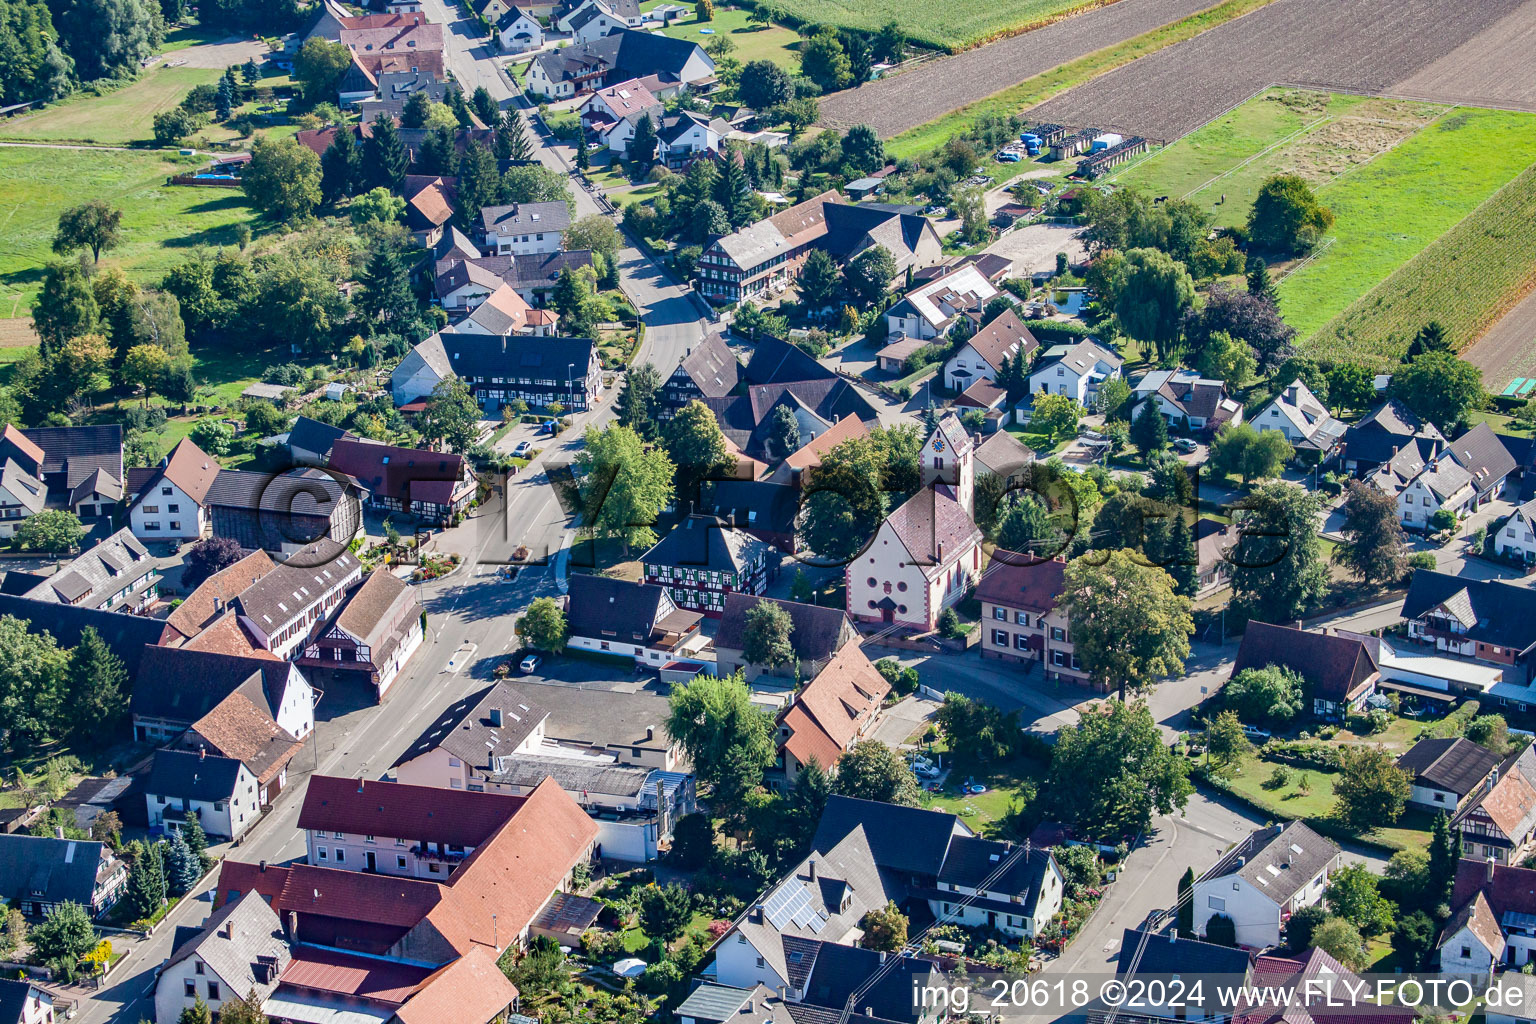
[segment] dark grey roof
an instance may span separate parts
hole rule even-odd
[[[553,778],[566,793],[584,792],[618,796],[637,797],[644,793],[654,770],[647,768],[577,759],[513,755],[497,760],[497,770],[488,776],[492,782],[531,789],[547,778]]]
[[[6,458],[0,469],[0,486],[14,499],[34,515],[40,512],[45,508],[47,500],[47,489],[45,484],[12,458]]]
[[[1498,758],[1483,746],[1461,737],[1448,738],[1428,738],[1421,740],[1397,759],[1397,766],[1413,778],[1435,787],[1463,796],[1475,789],[1499,762]]]
[[[1437,606],[1454,600],[1472,620],[1465,634],[1468,639],[1523,651],[1536,643],[1536,589],[1494,581],[1480,581],[1421,569],[1415,571],[1403,606],[1402,617],[1409,620],[1418,619]]]
[[[327,518],[334,512],[338,503],[353,490],[349,483],[345,485],[334,476],[317,468],[306,467],[293,469],[281,474],[221,469],[211,485],[202,504],[206,506],[222,506],[292,516],[317,516]]]
[[[1453,460],[1472,475],[1473,483],[1479,492],[1484,492],[1517,468],[1515,459],[1487,423],[1479,423],[1450,443],[1448,449]]]
[[[899,263],[903,254],[898,248],[903,247],[909,252],[915,250],[928,223],[921,213],[921,207],[879,203],[826,203],[825,208],[827,234],[823,244],[834,256],[853,256],[867,246],[870,235],[879,232],[881,241],[888,235],[898,246],[891,251]]]
[[[939,884],[952,883],[978,890],[986,880],[985,891],[1026,896],[1026,911],[1030,911],[1050,870],[1051,855],[1047,849],[1022,849],[1016,844],[977,837],[953,837],[938,875]],[[1002,875],[987,882],[988,877],[1006,862],[1010,865]]]
[[[24,595],[40,601],[99,606],[154,568],[144,545],[125,527],[61,567],[58,573]],[[141,592],[147,583],[138,587]]]
[[[694,989],[674,1011],[674,1018],[688,1017],[707,1022],[723,1022],[731,1018],[752,1000],[753,990],[730,987],[706,982]]]
[[[842,1010],[851,994],[858,993],[858,1011],[881,1019],[916,1023],[928,1010],[916,1006],[913,998],[914,980],[923,978],[935,970],[934,964],[921,958],[885,954],[855,946],[821,942],[804,989],[804,1001],[813,1005]],[[863,986],[884,968],[884,974],[867,990]]]
[[[570,209],[563,200],[558,201],[526,203],[483,207],[481,211],[481,223],[484,230],[505,233],[528,232],[562,232],[570,228]]]
[[[317,606],[325,591],[360,572],[360,564],[356,556],[337,541],[322,540],[305,548],[276,567],[240,593],[236,599],[242,613],[260,630],[276,629],[295,618],[302,609]],[[326,552],[335,552],[323,562],[318,561]]]
[[[0,615],[9,615],[28,622],[31,632],[49,631],[63,647],[76,647],[86,626],[94,628],[114,654],[122,660],[131,678],[135,678],[147,646],[158,645],[167,632],[174,631],[164,620],[95,609],[55,604],[8,594],[0,594]]]
[[[1175,934],[1148,934],[1129,928],[1124,932],[1119,955],[1118,970],[1122,978],[1129,973],[1132,963],[1136,963],[1136,974],[1150,977],[1174,975],[1246,975],[1250,967],[1249,953],[1243,950],[1187,938],[1177,938]],[[1147,943],[1141,945],[1144,933]]]
[[[664,565],[687,569],[741,573],[764,545],[762,541],[709,516],[692,515],[683,520],[640,558],[644,565]]]
[[[291,958],[280,919],[258,892],[252,890],[239,899],[229,901],[209,915],[202,928],[190,928],[188,936],[179,928],[173,950],[161,972],[195,954],[209,966],[215,974],[237,994],[248,994],[253,988],[263,998],[276,987],[278,974]]]
[[[65,478],[62,486],[72,489],[99,467],[121,483],[124,477],[122,450],[122,428],[120,424],[111,423],[64,427],[40,427],[23,429],[21,433],[44,450],[45,456],[41,473],[45,478],[62,473]]]
[[[1215,879],[1235,875],[1244,878],[1260,892],[1282,907],[1341,854],[1340,848],[1331,840],[1319,835],[1302,822],[1294,821],[1281,825],[1272,825],[1256,830],[1240,841],[1203,875],[1202,879]]]
[[[153,685],[136,685],[129,704],[132,715],[190,724],[200,719],[233,692],[240,691],[275,719],[291,673],[296,670],[290,663],[269,658],[257,658],[166,647],[145,648],[140,664],[141,678],[153,680]]]
[[[157,750],[155,754],[150,772],[145,784],[145,793],[198,801],[213,801],[228,800],[234,792],[243,763],[239,759],[175,750]]]
[[[722,480],[709,482],[702,506],[716,516],[734,521],[740,529],[765,531],[786,535],[793,535],[800,502],[800,490],[792,485],[759,480]]]
[[[751,384],[766,384],[825,379],[836,379],[836,374],[798,347],[786,341],[768,336],[758,336],[753,351],[741,376]]]
[[[791,618],[791,643],[799,660],[812,661],[829,658],[857,635],[851,620],[843,609],[737,593],[727,595],[715,639],[715,647],[739,650],[743,648],[747,612],[758,603],[771,602],[785,610]]]
[[[9,1024],[26,1020],[25,1012],[33,987],[29,981],[20,981],[4,977],[0,982],[0,1020]]]
[[[471,259],[452,256],[438,260],[435,270],[437,277],[435,285],[440,298],[472,278],[480,279],[493,287],[496,280],[520,290],[552,289],[563,269],[579,270],[592,264],[591,250],[569,250],[553,253],[513,254],[497,254]]]
[[[734,354],[719,332],[711,332],[682,361],[676,372],[687,376],[706,397],[719,398],[730,394],[740,378],[741,368]]]
[[[506,682],[498,682],[450,705],[394,762],[395,767],[428,753],[439,747],[473,765],[486,765],[490,757],[509,754],[521,745],[547,715],[544,708]],[[492,725],[492,710],[501,711],[501,726]]]
[[[306,416],[299,416],[289,430],[288,445],[290,449],[300,449],[318,454],[322,460],[327,458],[335,441],[348,435],[346,430]]]
[[[761,385],[751,385],[745,394],[732,397],[703,399],[704,404],[714,412],[722,431],[731,442],[750,457],[768,459],[778,454],[769,450],[774,407],[786,405],[796,417],[800,428],[800,447],[819,436],[846,416],[855,416],[868,425],[878,422],[877,411],[856,387],[841,378],[823,378]]]
[[[657,620],[672,609],[664,589],[659,586],[585,574],[570,576],[567,621],[572,636],[591,638],[608,636],[625,643],[647,643]]]
[[[812,843],[813,850],[830,850],[857,827],[862,826],[877,865],[882,869],[931,877],[938,876],[953,835],[970,835],[970,830],[954,814],[906,807],[836,795],[829,797]]]
[[[1422,453],[1426,459],[1432,456],[1436,447],[1444,442],[1444,437],[1434,425],[1420,417],[1399,400],[1391,398],[1346,430],[1343,436],[1345,458],[1370,464],[1386,462],[1399,449],[1412,441],[1420,441]]]
[[[1257,669],[1272,665],[1288,668],[1297,673],[1310,684],[1315,695],[1331,701],[1342,701],[1356,693],[1379,669],[1374,658],[1361,641],[1348,637],[1268,624],[1256,620],[1250,622],[1243,636],[1232,670],[1233,675],[1251,668]]]
[[[50,903],[72,900],[88,908],[92,906],[103,847],[101,843],[16,834],[0,835],[0,896],[11,901],[34,899]]]
[[[553,379],[563,385],[569,374],[579,380],[584,378],[592,358],[593,342],[589,339],[540,337],[516,335],[505,338],[455,333],[441,338],[453,372],[461,377],[524,377],[532,379]],[[575,370],[567,370],[572,363]]]

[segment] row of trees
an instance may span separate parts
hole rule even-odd
[[[125,667],[93,628],[87,627],[74,647],[63,647],[48,630],[34,627],[34,623],[7,615],[0,618],[0,722],[9,750],[23,750],[32,745],[67,738],[84,739],[112,734],[126,713],[129,683]]]

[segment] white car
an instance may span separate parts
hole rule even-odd
[[[519,667],[522,672],[527,673],[531,673],[537,670],[543,660],[540,655],[529,655],[521,661]]]
[[[913,770],[916,775],[924,779],[937,779],[941,774],[940,770],[931,764],[924,763],[914,765]]]
[[[516,445],[512,453],[514,457],[527,457],[532,448],[531,443],[525,440]]]
[[[1270,732],[1248,724],[1242,724],[1242,732],[1251,740],[1266,740],[1270,739],[1272,734]]]

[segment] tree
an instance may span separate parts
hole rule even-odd
[[[668,697],[669,711],[665,726],[669,735],[684,748],[700,779],[716,787],[718,801],[721,789],[728,789],[727,797],[737,799],[760,784],[763,771],[774,761],[774,726],[772,717],[752,702],[750,689],[739,674],[729,677],[699,676],[687,684],[674,685]]]
[[[186,818],[181,829],[181,834],[188,847],[197,858],[207,866],[207,854],[208,840],[197,813],[193,813]]]
[[[411,93],[407,98],[403,107],[400,120],[400,126],[405,129],[418,130],[426,127],[431,101],[426,91],[420,90]]]
[[[397,223],[404,219],[406,208],[405,201],[384,188],[376,187],[354,198],[348,209],[349,216],[354,225],[362,225],[373,222],[388,224]]]
[[[1051,558],[1063,551],[1069,540],[1053,519],[1043,500],[1032,493],[1017,493],[1004,498],[998,509],[991,537],[997,547],[1009,551],[1025,553],[1034,558]]]
[[[1327,372],[1327,387],[1329,402],[1335,409],[1364,410],[1375,401],[1376,393],[1373,375],[1369,369],[1357,363],[1339,363]]]
[[[33,323],[40,340],[40,353],[45,359],[70,339],[92,332],[97,328],[99,308],[90,285],[78,264],[71,262],[53,262],[45,270],[41,292],[33,308]]]
[[[473,116],[462,89],[458,88],[450,88],[447,94],[447,102],[455,118],[455,127],[462,128],[469,128],[473,126]]]
[[[945,737],[951,750],[981,764],[1008,759],[1019,754],[1021,746],[1019,715],[1017,711],[1006,711],[955,692],[948,692],[935,717],[935,723],[941,735]],[[892,679],[899,672],[911,671],[915,675],[915,670],[901,670],[898,662],[890,661],[890,671],[882,670],[882,675]]]
[[[1233,762],[1252,748],[1235,713],[1231,711],[1222,711],[1215,716],[1207,726],[1205,734],[1207,749],[1211,757],[1215,758],[1220,769],[1228,769]]]
[[[435,385],[418,422],[423,437],[433,441],[444,440],[452,451],[460,453],[468,452],[477,437],[480,410],[468,388],[461,379],[452,376]]]
[[[1220,913],[1214,913],[1206,920],[1204,940],[1213,944],[1229,946],[1236,946],[1236,924],[1230,916]]]
[[[529,646],[550,653],[557,653],[565,648],[569,633],[566,617],[552,597],[540,597],[531,602],[526,613],[517,619],[515,629],[521,640]]]
[[[1224,381],[1229,388],[1240,388],[1251,379],[1256,371],[1257,366],[1253,351],[1248,344],[1223,331],[1217,331],[1212,334],[1201,349],[1195,364],[1203,376]]]
[[[1395,907],[1380,894],[1376,878],[1364,864],[1350,864],[1339,869],[1331,875],[1324,895],[1325,901],[1332,913],[1350,922],[1365,936],[1376,935],[1391,929]]]
[[[44,741],[62,731],[58,729],[66,696],[68,655],[49,632],[32,633],[28,621],[0,615],[0,727],[12,731],[6,740],[11,749],[22,749],[28,741]]]
[[[130,910],[137,918],[148,918],[158,910],[166,898],[166,886],[161,847],[157,844],[146,844],[141,850],[130,869],[124,896]]]
[[[633,135],[625,152],[628,157],[642,173],[646,171],[654,164],[658,142],[656,124],[651,115],[646,113],[635,125]]]
[[[1317,496],[1296,485],[1278,481],[1258,487],[1239,503],[1237,540],[1228,556],[1231,568],[1234,609],[1244,616],[1267,622],[1287,622],[1302,617],[1306,610],[1327,591],[1328,575],[1315,529],[1321,512]]]
[[[885,907],[869,910],[862,918],[859,925],[864,933],[859,943],[865,948],[893,953],[904,948],[907,942],[909,920],[901,912],[894,901],[888,901]]]
[[[57,905],[49,915],[31,928],[29,937],[34,957],[41,962],[52,964],[67,964],[70,968],[97,944],[98,938],[87,909],[75,901],[65,900]]]
[[[230,537],[217,535],[200,540],[190,548],[184,558],[180,585],[189,592],[214,574],[232,565],[243,557],[243,549],[237,541]]]
[[[562,243],[567,251],[586,250],[602,254],[606,259],[613,260],[624,245],[623,237],[612,220],[599,214],[590,214],[575,221],[565,233]]]
[[[861,252],[846,264],[844,272],[844,283],[849,293],[865,305],[871,305],[882,297],[897,274],[897,265],[890,251],[882,245],[875,245]]]
[[[835,791],[841,795],[911,807],[920,805],[920,788],[911,768],[898,751],[877,740],[867,739],[858,742],[839,757],[833,782]]]
[[[1335,815],[1354,831],[1365,833],[1393,823],[1400,817],[1410,791],[1409,777],[1397,766],[1393,757],[1381,747],[1347,746],[1340,750],[1341,771],[1335,782]]]
[[[367,180],[362,183],[369,187],[382,186],[397,194],[403,193],[408,162],[407,154],[403,142],[392,118],[380,112],[371,125],[371,133],[364,145],[364,166],[367,171]]]
[[[1115,307],[1116,318],[1125,332],[1136,339],[1151,343],[1158,353],[1164,353],[1177,338],[1184,314],[1193,304],[1194,284],[1187,270],[1170,256],[1156,249],[1138,248],[1125,253],[1125,266],[1120,278]]]
[[[459,161],[457,211],[461,225],[467,228],[473,228],[480,223],[481,210],[498,202],[501,182],[496,160],[491,150],[477,140],[472,139],[467,146],[463,158]]]
[[[691,238],[698,242],[703,242],[711,238],[729,233],[732,225],[728,212],[722,205],[712,199],[705,199],[694,205],[690,218],[689,234]]]
[[[241,187],[256,207],[276,219],[286,221],[301,220],[308,217],[321,200],[321,175],[319,158],[311,151],[290,138],[284,139],[261,135],[253,142],[250,159],[241,176]]]
[[[667,885],[651,885],[642,890],[638,898],[641,925],[648,936],[668,944],[682,934],[692,916],[691,896],[687,890],[675,882]]]
[[[189,438],[206,453],[219,457],[228,454],[234,437],[234,429],[221,420],[213,419],[198,420],[189,433]]]
[[[1131,440],[1141,452],[1144,458],[1149,458],[1152,454],[1162,451],[1167,447],[1169,436],[1167,423],[1160,411],[1154,398],[1143,403],[1142,409],[1133,420],[1130,431]]]
[[[88,626],[82,630],[79,640],[70,653],[67,670],[67,708],[76,734],[83,736],[109,735],[126,711],[127,697],[130,681],[123,663],[106,644],[94,627]]]
[[[1310,948],[1322,949],[1350,971],[1363,971],[1369,962],[1364,941],[1358,929],[1348,921],[1342,918],[1330,916],[1315,926],[1310,937]]]
[[[1285,935],[1287,947],[1296,953],[1311,948],[1313,934],[1318,925],[1329,919],[1329,914],[1322,904],[1312,904],[1297,908],[1285,924]]]
[[[842,143],[843,163],[850,176],[867,174],[879,170],[885,165],[886,155],[884,146],[879,136],[873,128],[865,123],[852,127],[844,137]]]
[[[367,175],[363,167],[363,156],[353,131],[346,125],[336,131],[331,142],[321,157],[321,193],[323,202],[334,203],[341,199],[356,194]],[[419,92],[411,94],[413,98],[425,95]]]
[[[1422,417],[1431,421],[1447,435],[1471,410],[1482,407],[1487,401],[1480,372],[1476,367],[1447,351],[1431,351],[1416,359],[1392,376],[1391,392]]]
[[[841,275],[836,263],[826,251],[813,248],[804,263],[797,284],[798,293],[808,309],[817,310],[830,305],[836,298],[841,289]]]
[[[781,404],[774,407],[769,416],[769,426],[766,444],[769,455],[774,458],[783,459],[799,449],[801,440],[801,428],[792,408],[787,404]]]
[[[1162,569],[1141,563],[1131,552],[1122,550],[1102,556],[1080,557],[1067,564],[1060,604],[1068,614],[1076,653],[1092,679],[1102,685],[1119,685],[1122,703],[1128,690],[1141,690],[1159,678],[1180,673],[1190,650],[1188,639],[1193,630],[1189,599],[1174,594],[1171,577]]]
[[[172,832],[165,849],[164,860],[164,868],[168,895],[173,896],[181,896],[188,892],[196,883],[201,874],[201,866],[179,832]]]
[[[122,210],[98,199],[67,209],[60,214],[52,246],[54,252],[63,255],[82,247],[91,250],[94,262],[98,262],[103,251],[116,247],[121,241]]]
[[[1269,176],[1262,184],[1249,214],[1248,233],[1250,243],[1262,249],[1283,254],[1307,251],[1314,247],[1334,221],[1332,211],[1321,205],[1305,179],[1295,173]]]
[[[320,35],[313,35],[304,42],[294,60],[294,77],[303,84],[306,99],[312,104],[323,100],[334,101],[340,80],[352,66],[352,52],[345,44],[329,40]]]
[[[359,278],[362,288],[357,300],[357,307],[377,329],[383,332],[410,333],[418,318],[418,308],[416,296],[410,285],[410,271],[392,246],[380,245],[369,256],[367,264]],[[396,202],[400,202],[397,197],[389,196]]]
[[[1167,746],[1145,702],[1128,703],[1117,701],[1082,715],[1076,724],[1059,732],[1046,783],[1041,789],[1059,820],[1075,821],[1094,838],[1119,840],[1147,830],[1154,812],[1165,814],[1185,805],[1193,790],[1188,780],[1186,760]]]
[[[1238,717],[1247,722],[1284,724],[1294,719],[1304,709],[1305,681],[1293,670],[1275,665],[1268,665],[1263,667],[1245,669],[1235,675],[1221,691],[1222,701],[1228,707],[1234,710]]]
[[[1085,410],[1074,400],[1065,394],[1043,394],[1036,397],[1029,422],[1034,431],[1043,434],[1054,442],[1076,435],[1079,421]]]
[[[1168,513],[1167,517],[1153,522],[1146,547],[1148,557],[1163,568],[1173,580],[1176,594],[1192,600],[1199,588],[1200,563],[1198,550],[1189,520],[1181,511]]]
[[[15,545],[22,550],[48,552],[57,554],[71,551],[76,547],[85,531],[77,515],[65,509],[46,509],[22,520],[13,533]]]
[[[1462,841],[1460,832],[1451,828],[1446,813],[1435,814],[1432,828],[1428,854],[1425,883],[1422,893],[1423,904],[1438,918],[1448,916],[1457,867],[1462,855]]]
[[[1195,875],[1192,867],[1187,867],[1178,884],[1177,921],[1177,934],[1187,937],[1194,937],[1194,927],[1193,887],[1195,880]]]
[[[655,416],[659,406],[662,381],[656,368],[651,363],[643,363],[633,367],[626,375],[623,388],[619,395],[615,405],[618,422],[622,425],[630,428],[645,440],[652,441],[657,439],[658,431]]]
[[[1265,261],[1259,256],[1249,256],[1246,268],[1246,281],[1248,294],[1278,306],[1278,296]]]
[[[1420,356],[1430,352],[1451,351],[1452,346],[1444,326],[1437,321],[1431,319],[1418,332],[1401,360],[1405,363],[1411,363]]]
[[[416,168],[419,173],[449,176],[457,175],[459,167],[459,159],[454,138],[455,128],[443,125],[429,127],[417,152]]]
[[[897,21],[892,20],[885,23],[872,40],[873,55],[882,62],[896,64],[905,59],[907,47],[907,35]]]
[[[737,94],[742,103],[756,111],[764,111],[788,102],[794,98],[794,86],[788,72],[773,62],[765,60],[747,62],[741,70],[737,86]]]
[[[715,830],[707,813],[696,812],[680,817],[674,826],[672,844],[669,861],[683,870],[697,870],[707,864],[715,850]]]
[[[1204,306],[1199,311],[1191,310],[1185,315],[1183,329],[1186,343],[1198,358],[1215,335],[1222,332],[1251,346],[1261,372],[1270,373],[1292,355],[1295,330],[1284,323],[1273,303],[1244,291],[1232,289],[1221,283],[1216,283],[1210,289]]]
[[[1398,581],[1406,570],[1407,550],[1406,539],[1399,521],[1395,497],[1373,486],[1359,481],[1349,481],[1343,506],[1344,518],[1341,531],[1350,542],[1337,548],[1333,556],[1335,561],[1345,566],[1362,582],[1377,583]]]
[[[1277,476],[1293,451],[1282,433],[1276,431],[1259,431],[1248,423],[1228,424],[1221,428],[1209,447],[1209,466],[1212,471],[1223,476],[1239,475],[1245,487],[1254,479],[1263,479]]]
[[[695,399],[676,412],[663,431],[663,441],[666,452],[675,469],[676,492],[680,508],[695,507],[700,498],[700,487],[704,481],[721,477],[733,463],[725,437],[713,412],[699,400]]]
[[[572,336],[584,336],[590,334],[595,318],[594,275],[588,267],[576,272],[568,266],[559,272],[550,302],[561,318],[563,333]]]
[[[577,476],[582,482],[582,526],[598,535],[621,538],[626,552],[630,545],[650,545],[656,541],[652,527],[661,509],[673,497],[675,468],[665,451],[644,444],[634,430],[620,425],[612,425],[601,430],[588,426],[583,438],[584,448],[576,459]]]
[[[790,616],[780,605],[772,601],[764,600],[753,605],[746,613],[743,641],[743,658],[746,663],[770,670],[795,663],[796,658],[791,637],[793,626]]]
[[[1477,715],[1462,731],[1465,738],[1484,747],[1500,758],[1509,752],[1510,742],[1507,720],[1500,714]]]
[[[800,534],[808,548],[828,564],[845,565],[870,540],[886,512],[886,497],[881,484],[882,462],[869,438],[855,438],[838,444],[825,454],[802,498],[802,516]]]
[[[226,1001],[220,1007],[217,1024],[269,1024],[269,1019],[262,1011],[262,999],[253,987],[245,996],[237,996]]]
[[[1424,962],[1428,953],[1433,947],[1437,928],[1435,922],[1422,909],[1397,917],[1393,927],[1391,941],[1394,950],[1405,963],[1410,971],[1417,970]]]
[[[526,161],[532,159],[532,149],[526,134],[526,127],[519,110],[515,107],[508,107],[503,112],[500,131],[497,136],[499,141],[504,137],[507,141],[508,150],[505,158],[515,161]]]
[[[484,126],[494,127],[499,121],[499,105],[487,89],[483,86],[477,86],[472,95],[470,102],[471,108]]]

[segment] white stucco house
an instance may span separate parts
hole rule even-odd
[[[1010,360],[1022,353],[1026,360],[1039,346],[1039,342],[1024,324],[1015,311],[1010,310],[997,318],[966,341],[960,344],[944,366],[945,387],[960,393],[981,379],[995,381],[1004,360]]]
[[[567,603],[568,647],[600,654],[634,658],[637,664],[656,669],[671,661],[690,656],[706,645],[707,639],[700,630],[701,612],[679,609],[665,587],[584,574],[571,576]]]
[[[1268,948],[1280,944],[1283,924],[1296,909],[1319,902],[1331,874],[1343,865],[1341,848],[1300,822],[1263,827],[1239,842],[1194,884],[1192,895],[1195,931],[1203,938],[1212,917],[1224,916],[1234,921],[1237,945],[1251,949]]]
[[[1283,389],[1247,419],[1257,431],[1278,431],[1298,451],[1315,451],[1325,460],[1335,452],[1347,429],[1345,425],[1330,414],[1326,407],[1299,377]]]
[[[201,539],[210,526],[210,514],[204,503],[208,492],[218,475],[220,468],[216,460],[200,449],[188,438],[183,438],[161,461],[152,474],[136,487],[134,477],[130,477],[129,484],[136,492],[129,509],[129,525],[135,537],[143,541],[180,541]]]
[[[1123,360],[1118,355],[1089,338],[1075,344],[1053,346],[1042,353],[1029,377],[1030,394],[1057,394],[1066,395],[1085,407],[1096,394],[1102,381],[1122,376]]]
[[[144,787],[149,826],[178,831],[189,815],[196,815],[208,836],[224,839],[237,839],[259,818],[261,810],[256,776],[238,759],[187,751],[162,749],[156,752]]]
[[[570,211],[564,201],[485,206],[481,212],[482,241],[487,252],[502,255],[508,254],[553,253],[561,250],[563,234],[570,226]]]
[[[1496,547],[1500,554],[1529,562],[1536,559],[1536,500],[1532,500],[1520,506],[1499,531],[1496,538]]]
[[[527,12],[518,8],[513,8],[505,14],[497,24],[498,39],[502,53],[520,53],[540,48],[544,44],[545,36],[543,26]]]
[[[1478,494],[1470,473],[1448,457],[1435,457],[1398,493],[1397,502],[1400,522],[1407,528],[1425,531],[1430,530],[1430,521],[1437,512],[1445,508],[1459,517],[1469,512]]]
[[[155,1017],[159,1021],[176,1021],[183,1011],[194,1006],[199,999],[215,1014],[230,999],[243,999],[254,990],[260,1000],[270,994],[277,985],[278,975],[291,958],[279,916],[254,890],[214,911],[201,928],[174,947],[156,979],[154,990]]]
[[[639,28],[646,19],[640,11],[637,0],[585,0],[575,4],[569,12],[558,19],[555,24],[560,31],[577,35],[581,42],[590,41],[579,36],[580,29],[600,17],[609,25],[608,32],[621,28]]]
[[[999,292],[975,264],[964,264],[913,289],[886,312],[888,335],[893,339],[900,336],[928,340],[946,335],[966,311],[980,310]]]

